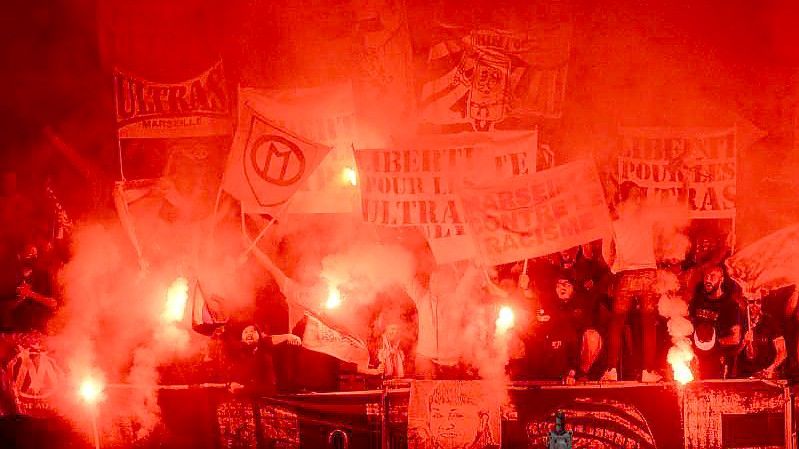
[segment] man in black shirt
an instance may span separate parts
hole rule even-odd
[[[276,394],[276,378],[273,359],[273,347],[279,344],[284,343],[297,346],[301,344],[300,338],[292,334],[269,335],[253,324],[247,324],[242,327],[235,325],[230,326],[231,332],[235,335],[240,331],[240,337],[232,346],[232,350],[230,354],[232,373],[231,389],[235,391],[242,390],[247,394],[267,396]]]
[[[539,362],[534,370],[538,376],[548,379],[561,379],[569,385],[578,380],[586,380],[600,353],[602,346],[602,340],[597,328],[597,302],[584,292],[569,275],[564,273],[559,276],[555,284],[555,295],[549,299],[544,295],[537,318],[539,322],[539,328],[535,333],[536,351],[531,351]]]
[[[726,377],[734,355],[734,351],[741,341],[741,324],[739,304],[736,297],[736,290],[729,288],[725,282],[725,274],[723,268],[717,264],[706,268],[703,274],[703,282],[696,287],[689,309],[690,316],[694,326],[694,350],[697,357],[701,379]]]
[[[754,377],[773,378],[777,377],[777,372],[787,357],[786,347],[782,328],[778,320],[763,310],[761,298],[754,298],[748,301],[748,321],[746,325],[743,340],[737,360],[737,376],[742,377]]]

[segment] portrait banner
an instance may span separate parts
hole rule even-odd
[[[528,29],[510,30],[459,27],[442,25],[437,35],[449,36],[430,46],[426,72],[420,77],[422,85],[419,112],[423,122],[442,125],[470,123],[475,130],[491,130],[494,125],[511,118],[522,119],[527,117],[558,118],[562,116],[571,40],[571,25],[567,22],[552,21],[531,24]]]
[[[268,119],[261,112],[258,97],[246,91],[242,91],[240,97],[239,121],[225,172],[223,188],[241,202],[243,208],[249,213],[274,213],[274,208],[283,206],[288,200],[310,176],[330,150],[330,148],[303,138],[281,128]]]
[[[475,256],[475,249],[467,233],[464,210],[455,192],[464,185],[485,183],[491,180],[526,175],[535,171],[537,139],[536,131],[507,131],[487,133],[472,132],[447,135],[423,136],[390,149],[368,150],[356,150],[356,159],[360,180],[362,215],[365,222],[389,227],[417,227],[424,233],[439,265]]]
[[[619,185],[630,180],[644,190],[647,198],[657,203],[667,205],[688,204],[691,218],[704,219],[735,218],[737,165],[736,154],[736,128],[632,128],[624,127],[619,129],[620,139],[620,152],[618,160]]]
[[[602,187],[594,165],[588,161],[578,161],[529,175],[501,180],[475,188],[462,189],[461,195],[471,233],[486,263],[490,265],[498,265],[545,255],[599,239],[608,234],[611,222]]]
[[[256,102],[259,114],[276,125],[310,142],[315,142],[331,147],[331,151],[326,155],[319,165],[302,184],[295,194],[289,207],[290,213],[350,213],[359,208],[357,183],[353,150],[356,140],[355,107],[351,85],[347,82],[323,87],[283,90],[241,89],[242,95]]]
[[[496,393],[491,391],[490,383],[479,381],[414,381],[411,386],[408,408],[408,449],[437,449],[441,448],[464,449],[499,449],[501,445],[501,426],[500,403]]]
[[[226,84],[222,62],[220,61],[205,72],[191,79],[173,83],[165,83],[150,81],[118,69],[114,70],[114,84],[118,135],[120,139],[135,138],[196,137],[203,136],[226,135],[231,133],[231,106]]]

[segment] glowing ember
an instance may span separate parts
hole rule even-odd
[[[353,186],[357,186],[357,174],[356,170],[350,167],[345,167],[342,172],[342,179],[346,182],[350,183]]]
[[[167,299],[164,310],[162,314],[162,319],[167,322],[178,322],[182,320],[188,299],[188,293],[189,289],[188,282],[185,278],[179,277],[171,284],[167,292]]]
[[[103,384],[95,379],[91,378],[86,378],[81,382],[79,389],[79,395],[87,404],[94,404],[102,398],[103,388],[104,390]]]
[[[690,367],[690,363],[694,356],[694,355],[689,343],[679,342],[669,349],[667,359],[672,368],[673,372],[674,380],[683,385],[684,385],[694,380],[694,376]]]
[[[508,306],[502,306],[499,311],[498,317],[496,323],[497,332],[505,332],[514,326],[515,319],[513,310]]]
[[[329,288],[329,292],[328,297],[325,303],[325,308],[330,309],[328,310],[337,308],[341,305],[342,301],[340,292],[336,286],[330,285]]]

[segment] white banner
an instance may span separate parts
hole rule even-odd
[[[609,234],[611,223],[602,187],[593,163],[586,161],[578,161],[529,175],[500,180],[479,188],[463,189],[462,197],[470,228],[486,263],[493,266],[542,256],[602,238]]]
[[[455,191],[465,184],[486,182],[491,179],[525,175],[535,171],[537,136],[535,131],[518,132],[466,133],[446,135],[423,136],[393,149],[379,150],[356,150],[362,200],[362,214],[365,222],[392,227],[419,227],[427,237],[438,263],[442,264],[470,258],[475,255],[471,239],[467,235],[464,212]]]
[[[353,148],[356,138],[355,108],[351,87],[349,83],[316,88],[281,90],[242,89],[243,94],[257,100],[259,113],[278,126],[310,141],[329,146],[331,150],[316,169],[297,191],[289,208],[291,213],[351,213],[359,207]]]
[[[691,211],[691,218],[705,218],[714,219],[735,217],[737,164],[736,157],[736,128],[620,128],[621,152],[618,161],[619,183],[630,181],[644,189],[648,199],[664,205],[687,204]]]
[[[335,357],[346,362],[353,363],[363,367],[368,366],[369,360],[369,354],[368,350],[363,342],[357,339],[332,328],[310,314],[306,313],[307,320],[305,330],[302,338],[304,347],[308,349]]]
[[[241,202],[243,209],[250,213],[265,213],[276,214],[275,207],[283,207],[288,200],[309,177],[328,153],[329,148],[302,138],[282,129],[267,119],[261,112],[261,107],[257,97],[246,91],[240,92],[239,122],[226,169],[223,188]]]

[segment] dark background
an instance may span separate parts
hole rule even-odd
[[[195,75],[223,56],[231,84],[270,86],[310,85],[348,76],[349,33],[355,14],[349,1],[294,0],[225,2],[220,0],[105,0],[51,0],[38,2],[11,1],[3,5],[0,83],[0,134],[3,138],[0,166],[17,169],[22,185],[36,185],[46,176],[54,177],[69,211],[76,215],[104,209],[110,204],[102,189],[118,177],[111,71],[114,64],[158,81],[180,80]],[[614,146],[612,131],[618,124],[699,125],[733,117],[751,130],[760,129],[766,137],[739,151],[738,210],[738,245],[798,220],[799,206],[795,205],[797,156],[795,138],[797,101],[796,76],[799,59],[799,5],[790,1],[623,1],[523,2],[429,1],[409,0],[411,35],[444,11],[474,12],[501,11],[561,4],[573,19],[574,29],[565,112],[554,147],[558,163],[607,150]],[[43,131],[48,128],[73,151],[64,151]],[[86,196],[99,185],[100,195]]]

